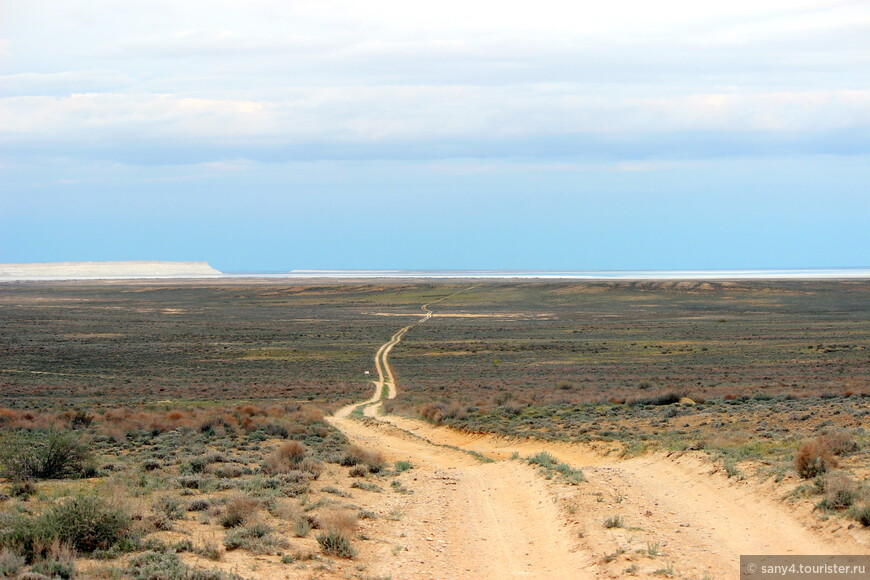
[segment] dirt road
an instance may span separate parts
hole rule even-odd
[[[808,529],[812,517],[795,513],[757,487],[712,473],[710,463],[691,455],[676,459],[657,454],[626,460],[614,459],[583,445],[512,439],[460,432],[401,417],[380,415],[381,399],[396,397],[397,389],[387,356],[409,330],[435,316],[428,303],[420,320],[397,331],[374,356],[378,376],[371,399],[342,409],[330,420],[357,444],[382,451],[391,458],[410,458],[419,470],[416,493],[405,517],[408,558],[384,554],[381,570],[395,578],[604,578],[630,574],[641,577],[677,575],[692,578],[738,578],[740,554],[853,554],[870,552],[867,534],[860,530],[845,530],[835,536]],[[544,450],[571,467],[582,468],[588,481],[576,486],[545,480],[527,463],[510,457],[527,457]],[[369,420],[354,420],[351,414],[360,406]],[[469,450],[496,460],[482,464]],[[605,519],[617,525],[604,526]]]

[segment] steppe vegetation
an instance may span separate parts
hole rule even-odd
[[[461,284],[286,285],[270,283],[168,284],[164,283],[7,284],[0,291],[0,576],[140,578],[198,578],[273,577],[304,570],[370,578],[358,557],[370,547],[375,523],[401,519],[400,509],[373,498],[413,496],[414,457],[390,465],[376,450],[353,445],[323,418],[343,404],[370,396],[373,353],[400,327],[421,317],[420,305],[457,291]],[[603,453],[627,458],[659,450],[671,454],[705,454],[712,467],[734,480],[770,481],[788,503],[811,505],[818,520],[833,518],[870,526],[870,432],[870,284],[862,282],[692,283],[499,283],[486,284],[440,305],[434,317],[407,334],[390,357],[401,395],[383,404],[387,411],[466,431],[590,444]],[[589,485],[583,472],[543,452],[523,458],[550,481],[573,486]],[[601,529],[626,531],[622,514],[610,513]],[[655,539],[645,540],[648,559],[659,555]],[[617,567],[626,553],[607,555]]]
[[[316,400],[320,405],[357,399],[368,388],[361,374],[371,366],[372,352],[394,332],[395,319],[367,315],[401,293],[378,285],[319,286],[225,285],[105,284],[50,283],[46,284],[7,284],[0,289],[0,349],[3,353],[0,376],[4,405],[31,409],[54,405],[59,399],[89,407],[109,401],[113,404],[136,404],[167,400]],[[413,303],[421,293],[412,292],[397,304]]]
[[[7,483],[0,488],[0,574],[11,576],[26,572],[30,579],[47,578],[226,579],[243,577],[246,570],[273,570],[268,575],[287,570],[341,567],[333,560],[354,558],[360,529],[377,515],[354,503],[348,483],[351,479],[380,488],[401,472],[389,469],[378,453],[350,445],[342,434],[326,423],[320,409],[300,403],[197,404],[189,403],[157,403],[139,408],[105,406],[94,412],[4,409],[0,413],[0,467]]]

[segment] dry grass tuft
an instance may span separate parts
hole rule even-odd
[[[281,444],[268,458],[266,464],[266,470],[270,473],[274,474],[279,473],[287,473],[291,471],[300,469],[300,464],[305,457],[306,451],[305,445],[295,440]]]
[[[228,502],[224,511],[219,517],[219,521],[223,527],[228,528],[238,527],[248,522],[260,507],[259,501],[253,498],[245,497],[237,497]]]
[[[850,432],[844,429],[837,429],[825,432],[818,437],[819,442],[829,449],[832,454],[839,456],[855,452],[859,450],[859,445]]]
[[[341,533],[349,535],[353,533],[357,530],[358,524],[356,513],[347,509],[330,509],[318,515],[318,528],[328,531]]]
[[[341,459],[341,465],[346,466],[354,466],[362,464],[367,465],[371,473],[378,473],[386,466],[386,462],[382,454],[379,452],[363,449],[355,445],[347,447]]]

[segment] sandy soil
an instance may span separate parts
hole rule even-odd
[[[744,481],[738,482],[714,471],[700,456],[656,454],[625,460],[607,454],[607,448],[532,440],[512,440],[488,435],[463,433],[401,417],[381,415],[381,396],[396,397],[397,389],[387,356],[409,330],[434,316],[429,304],[423,306],[425,316],[400,330],[378,350],[375,360],[379,375],[370,400],[340,409],[330,421],[357,444],[384,452],[391,459],[411,459],[415,466],[415,493],[403,502],[401,549],[382,550],[368,571],[400,578],[608,578],[630,574],[640,577],[738,578],[740,554],[870,554],[870,536],[865,529],[843,527],[837,534],[819,530],[811,514],[801,514],[770,496],[770,491]],[[533,467],[515,457],[527,457],[544,450],[573,467],[582,469],[588,481],[577,486],[542,478]],[[620,526],[605,528],[604,519],[617,516],[623,519]],[[355,420],[351,414],[360,405],[369,420]],[[468,452],[476,452],[497,461],[485,464]]]

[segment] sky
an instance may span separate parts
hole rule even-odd
[[[5,0],[0,8],[0,262],[107,260],[204,260],[226,272],[276,272],[294,269],[435,269],[594,270],[870,267],[870,1],[779,0],[570,2],[335,0],[138,0]]]

